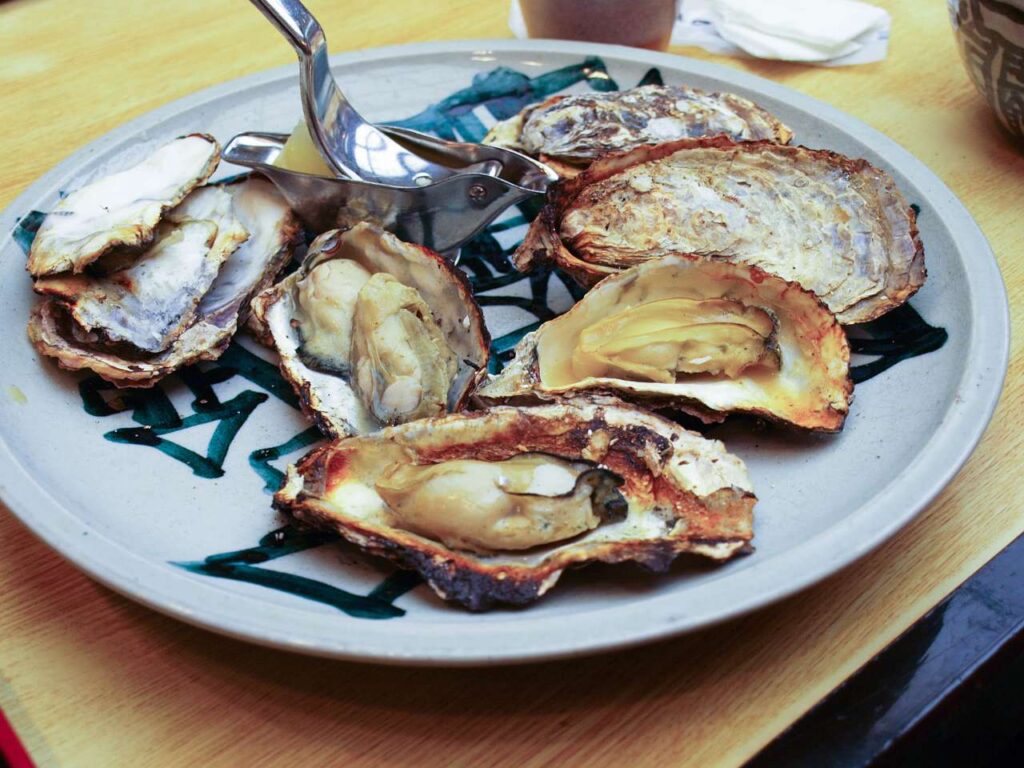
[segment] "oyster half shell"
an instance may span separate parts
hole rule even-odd
[[[439,255],[421,246],[405,243],[374,225],[362,223],[347,231],[331,230],[319,236],[310,247],[301,269],[257,297],[253,303],[255,323],[279,353],[281,372],[297,392],[304,409],[326,435],[332,438],[375,431],[384,425],[461,409],[476,381],[486,373],[490,339],[464,274]]]
[[[41,354],[56,358],[60,367],[72,370],[88,369],[120,387],[149,387],[179,368],[201,360],[214,360],[223,353],[240,324],[248,315],[253,296],[268,286],[288,261],[301,235],[301,227],[283,199],[270,182],[258,177],[249,177],[243,181],[217,188],[205,187],[196,191],[206,198],[177,208],[195,211],[194,206],[211,204],[222,213],[221,219],[237,220],[237,224],[248,233],[248,238],[226,259],[210,285],[200,298],[190,321],[165,349],[152,354],[126,343],[114,344],[83,328],[75,321],[68,303],[58,298],[48,298],[33,310],[28,329],[30,339]],[[221,208],[224,199],[206,189],[230,194],[230,218]],[[187,282],[194,276],[177,269],[177,280]],[[220,231],[233,231],[235,224],[231,226]],[[219,236],[212,243],[217,248]]]
[[[760,142],[736,143],[724,138],[675,141],[597,160],[584,174],[558,185],[512,259],[521,272],[550,259],[585,286],[648,259],[671,253],[707,254],[760,268],[813,291],[845,325],[870,321],[908,300],[925,281],[924,250],[917,233],[916,216],[889,174],[863,161],[825,151]]]
[[[165,350],[193,321],[201,298],[208,291],[229,253],[213,248],[219,228],[213,221],[188,219],[177,225],[165,221],[158,225],[156,239],[153,244],[132,266],[102,278],[79,276],[42,278],[33,286],[37,292],[59,297],[65,301],[76,323],[86,332],[99,332],[106,340],[126,342],[145,352],[156,353]]]
[[[30,250],[27,267],[33,277],[82,271],[114,247],[142,247],[153,240],[157,225],[166,211],[177,205],[193,190],[208,179],[219,163],[220,145],[213,137],[205,134],[192,134],[174,140],[160,148],[134,167],[97,180],[67,195],[43,221]]]
[[[841,429],[849,409],[853,386],[849,376],[849,348],[845,333],[832,314],[811,293],[755,267],[694,257],[667,256],[653,259],[599,282],[571,309],[520,340],[513,362],[477,390],[474,397],[485,403],[536,401],[584,392],[609,392],[628,400],[686,411],[708,422],[720,421],[731,412],[747,413],[811,430],[831,432]]]
[[[749,100],[731,93],[708,92],[687,86],[648,85],[622,91],[554,96],[542,102],[528,106],[516,115],[493,126],[482,142],[521,151],[548,164],[564,177],[575,176],[597,158],[607,154],[677,139],[722,135],[734,140],[767,140],[787,144],[792,138],[791,130],[768,112]]]
[[[343,439],[318,448],[288,469],[286,481],[273,500],[277,508],[310,525],[337,531],[361,548],[419,572],[440,597],[479,611],[500,603],[527,604],[550,590],[566,567],[597,561],[613,563],[633,560],[656,572],[665,572],[676,556],[687,551],[722,561],[750,548],[754,497],[745,466],[718,441],[708,440],[669,421],[612,399],[571,401],[526,408],[498,407],[412,422],[384,429],[374,434]],[[493,472],[461,470],[462,461],[500,465],[539,456],[552,456],[543,484],[558,484],[557,475],[574,466],[576,482],[559,503],[552,492],[542,504],[564,504],[568,515],[579,502],[580,482],[589,470],[610,495],[589,500],[600,520],[580,523],[576,535],[523,548],[515,541],[507,548],[481,547],[473,532],[502,523],[527,525],[519,502],[494,512],[490,499],[505,504]],[[439,473],[448,484],[432,491],[447,497],[457,524],[440,514],[424,530],[422,520],[395,513],[396,495],[395,473],[426,474],[436,482]],[[505,480],[508,487],[525,482],[513,476]],[[627,509],[611,501],[617,493]],[[431,489],[421,483],[419,488],[429,496]],[[470,541],[457,541],[460,530]]]

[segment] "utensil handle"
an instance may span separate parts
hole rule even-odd
[[[317,50],[325,45],[323,30],[317,20],[299,0],[251,0],[252,4],[285,36],[301,58],[311,57]]]

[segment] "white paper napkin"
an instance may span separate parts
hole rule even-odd
[[[875,61],[885,57],[891,22],[889,14],[881,8],[853,0],[683,0],[673,34],[673,44],[695,44],[719,53],[737,53],[736,49],[753,57],[828,64],[834,66]]]
[[[855,0],[682,0],[672,35],[672,45],[695,45],[716,53],[812,63],[828,66],[841,66],[878,61],[886,56],[891,20],[886,10]],[[509,21],[510,28],[517,37],[527,37],[526,30],[518,0],[512,0]]]

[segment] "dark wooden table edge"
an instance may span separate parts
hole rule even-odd
[[[1024,595],[1024,538],[1022,534],[960,585],[954,591],[746,763],[747,768],[817,766],[990,766],[1015,764],[1024,750]]]

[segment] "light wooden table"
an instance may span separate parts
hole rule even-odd
[[[979,448],[960,475],[917,521],[874,554],[817,587],[762,612],[710,630],[639,649],[589,659],[516,668],[448,671],[377,668],[290,655],[229,640],[163,617],[100,587],[37,541],[4,510],[0,512],[0,703],[40,766],[284,765],[731,765],[749,757],[1024,529],[1020,475],[1024,429],[1021,308],[1024,303],[1024,256],[1020,252],[1024,158],[998,130],[961,66],[940,0],[887,2],[895,18],[889,58],[879,63],[840,70],[712,57],[697,49],[679,52],[763,75],[833,104],[890,135],[931,167],[960,196],[994,246],[1016,310],[1012,366],[1000,409]],[[132,117],[209,85],[293,61],[291,52],[254,9],[240,0],[147,1],[16,0],[0,3],[0,208],[10,203],[31,181],[76,149]],[[310,0],[335,51],[434,39],[508,37],[505,2],[396,0],[385,2]]]

